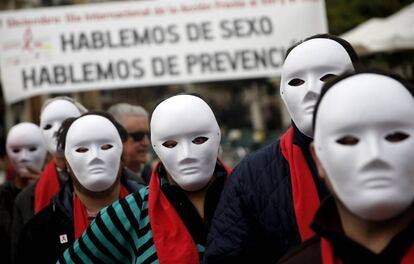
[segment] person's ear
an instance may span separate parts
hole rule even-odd
[[[319,175],[325,182],[326,180],[326,171],[318,158],[316,153],[315,144],[312,142],[310,145],[310,152],[313,159],[315,163]]]

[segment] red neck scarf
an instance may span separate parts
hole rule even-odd
[[[287,131],[280,139],[280,145],[282,153],[286,160],[288,161],[289,165],[292,187],[292,191],[295,214],[299,232],[303,241],[312,237],[314,234],[310,227],[311,222],[318,208],[320,203],[315,184],[311,172],[299,146],[293,144],[293,129],[291,126]]]
[[[325,238],[321,238],[321,247],[322,263],[325,264],[342,264],[342,262],[339,258],[335,258],[332,246],[330,242],[326,239]],[[414,262],[414,243],[413,243],[404,256],[401,261],[401,264],[413,264]]]
[[[200,263],[197,249],[192,237],[173,206],[161,191],[160,188],[160,182],[158,173],[161,163],[159,162],[153,170],[149,186],[149,208],[148,208],[150,223],[154,242],[159,260],[160,264],[174,263],[187,264]]]
[[[55,163],[52,159],[45,168],[36,186],[35,191],[34,214],[36,214],[44,208],[49,204],[52,197],[59,191],[60,185],[58,179],[57,169]]]
[[[73,215],[74,223],[75,235],[75,239],[78,239],[87,228],[89,225],[90,221],[89,221],[87,212],[86,208],[74,192],[73,199]],[[125,187],[121,184],[119,196],[121,198],[123,198],[129,194],[129,193]]]

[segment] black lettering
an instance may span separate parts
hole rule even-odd
[[[128,62],[124,60],[121,60],[116,63],[117,74],[120,79],[127,79],[129,76],[129,67]]]
[[[105,42],[104,41],[102,32],[98,31],[93,31],[91,34],[92,38],[92,42],[94,50],[95,49],[101,49],[105,46]]]
[[[40,69],[39,82],[38,86],[41,86],[45,84],[45,83],[50,85],[51,84],[51,80],[50,75],[48,71],[47,67],[43,67]]]
[[[192,73],[192,69],[193,67],[197,62],[197,56],[196,56],[192,54],[188,54],[187,56],[186,54],[186,68],[188,73],[190,74]]]
[[[69,65],[68,70],[69,75],[71,83],[78,84],[76,83],[81,83],[84,81],[81,79],[77,79],[75,75],[74,68],[73,70],[73,65]]]
[[[29,73],[28,74],[24,68],[21,73],[22,73],[23,87],[26,91],[27,89],[29,84],[27,83],[31,82],[32,86],[37,86],[37,84],[35,74],[35,68],[31,68]]]
[[[84,33],[80,33],[78,43],[78,50],[85,49],[90,49],[88,38],[86,34]]]
[[[232,31],[230,27],[229,28],[229,23],[231,23],[227,20],[224,20],[220,22],[220,27],[224,32],[221,36],[222,38],[227,39],[231,37],[232,35]]]
[[[97,64],[97,80],[101,80],[114,79],[114,70],[111,63],[109,63],[106,68],[103,68],[101,64]]]
[[[62,52],[64,52],[68,49],[72,50],[76,50],[77,48],[75,44],[74,35],[72,32],[69,36],[70,37],[67,37],[63,34],[60,35],[61,42],[61,46]]]
[[[63,84],[67,82],[67,79],[65,66],[61,65],[58,65],[53,67],[54,79],[55,84]]]
[[[136,71],[135,72],[133,75],[133,77],[138,78],[140,78],[144,76],[145,72],[141,65],[141,59],[137,58],[135,59],[133,59],[131,65],[132,65],[132,69]]]
[[[180,37],[179,35],[176,31],[177,29],[176,25],[169,25],[167,28],[168,35],[172,37],[169,39],[169,43],[177,43],[179,41]]]
[[[96,81],[95,80],[95,74],[94,68],[96,68],[97,63],[95,65],[91,63],[85,63],[81,65],[83,66],[82,67],[83,81],[90,82]],[[93,67],[94,65],[95,67]]]
[[[149,34],[147,29],[146,27],[142,35],[137,31],[135,30],[133,31],[134,43],[137,44],[148,44],[150,43],[149,38]]]

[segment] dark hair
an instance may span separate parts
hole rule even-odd
[[[296,43],[289,48],[288,49],[285,56],[284,61],[287,57],[291,51],[299,45],[309,40],[314,39],[322,38],[326,39],[330,39],[338,43],[345,49],[349,56],[353,65],[355,70],[360,68],[360,61],[358,56],[356,52],[350,43],[343,39],[334,35],[328,34],[316,34]]]
[[[66,137],[70,127],[77,120],[85,116],[90,115],[96,115],[101,116],[109,120],[114,125],[118,132],[122,142],[124,143],[128,138],[128,135],[124,127],[116,121],[112,115],[106,112],[98,111],[90,111],[78,117],[74,118],[68,118],[64,121],[63,121],[61,126],[57,133],[57,150],[63,153],[65,149],[66,143]]]
[[[313,129],[315,130],[316,119],[320,103],[328,91],[338,83],[345,79],[361,74],[369,73],[387,76],[397,81],[403,85],[410,93],[414,97],[414,85],[409,82],[401,77],[401,76],[378,69],[360,69],[353,72],[347,72],[329,81],[323,85],[320,95],[315,106],[314,111],[312,123]]]

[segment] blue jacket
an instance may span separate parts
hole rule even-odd
[[[206,264],[217,263],[275,263],[291,248],[301,243],[293,205],[292,189],[289,166],[280,149],[279,140],[253,153],[240,162],[233,171],[223,192],[214,216],[207,242],[207,246],[204,260]],[[311,157],[309,147],[311,140],[294,127],[294,136],[293,143],[300,147],[309,166],[320,198],[326,196],[327,191],[318,176],[315,165]]]

